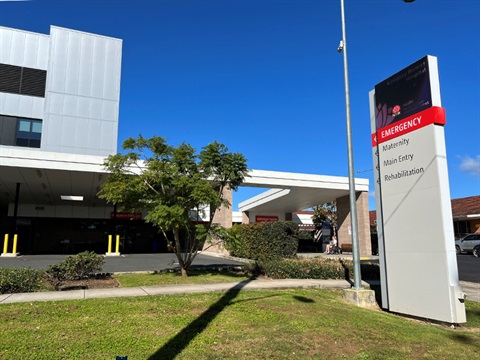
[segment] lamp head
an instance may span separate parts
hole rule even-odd
[[[340,54],[343,50],[344,48],[344,41],[342,40],[341,39],[337,50]]]

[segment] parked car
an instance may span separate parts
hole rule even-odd
[[[473,255],[476,257],[480,257],[480,245],[478,245],[474,247],[473,251]]]
[[[477,245],[480,245],[480,234],[470,234],[459,240],[455,240],[456,253],[458,254],[463,253],[472,253]]]

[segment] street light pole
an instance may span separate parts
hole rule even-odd
[[[341,4],[342,30],[342,40],[338,49],[339,52],[343,50],[344,70],[345,91],[346,111],[346,120],[347,142],[348,164],[349,193],[351,221],[352,241],[353,268],[354,274],[354,289],[359,290],[363,288],[361,282],[360,258],[358,234],[358,226],[356,202],[356,197],[354,173],[354,163],[352,137],[350,107],[349,81],[348,76],[347,42],[346,35],[344,0],[340,0]]]
[[[340,0],[341,5],[342,35],[342,39],[338,48],[339,53],[343,51],[344,69],[345,92],[346,110],[347,151],[348,153],[348,168],[349,190],[350,209],[351,219],[353,263],[354,277],[354,289],[358,290],[362,289],[360,263],[360,257],[358,233],[358,226],[356,202],[356,197],[354,173],[354,163],[352,137],[350,107],[350,98],[348,72],[347,45],[345,19],[344,0]],[[416,0],[403,0],[403,2],[408,3],[414,2]]]

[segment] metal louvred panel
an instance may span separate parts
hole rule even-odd
[[[46,71],[28,68],[23,68],[22,83],[21,90],[21,94],[26,95],[34,96],[43,97],[45,96],[46,76]]]
[[[3,64],[0,64],[0,92],[3,92],[19,94],[22,68],[21,67]]]
[[[0,92],[12,93],[17,94],[41,97],[45,97],[46,75],[46,70],[41,70],[4,64],[0,64]]]

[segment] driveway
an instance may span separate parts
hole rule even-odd
[[[166,269],[178,267],[178,262],[176,256],[172,253],[163,253],[159,254],[127,254],[116,257],[105,257],[105,263],[102,269],[103,272],[111,273],[124,272],[155,271],[161,271]],[[37,269],[47,269],[50,265],[59,263],[68,256],[66,255],[25,255],[16,257],[0,257],[0,267],[5,268],[21,268],[23,267]],[[202,254],[198,254],[193,263],[194,266],[203,267],[220,267],[242,265],[242,262],[232,260],[219,257]]]

